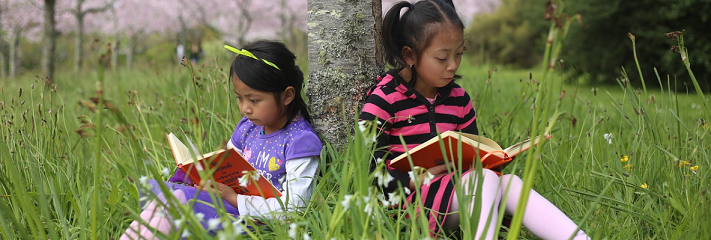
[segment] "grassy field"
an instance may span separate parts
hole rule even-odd
[[[184,130],[204,152],[220,148],[228,139],[240,117],[226,74],[228,65],[222,60],[195,67],[140,68],[133,71],[89,71],[81,73],[59,72],[54,88],[40,79],[29,77],[12,80],[0,80],[0,134],[4,143],[0,147],[0,234],[4,239],[117,239],[140,210],[138,188],[142,179],[167,179],[174,168],[173,158],[164,134]],[[558,116],[552,125],[553,139],[522,155],[504,172],[517,174],[566,213],[595,239],[704,239],[703,230],[711,226],[711,203],[708,193],[711,143],[708,126],[703,119],[709,119],[708,107],[697,92],[684,93],[631,87],[640,78],[634,74],[617,86],[591,86],[562,83],[566,77],[556,72],[544,79],[542,71],[533,71],[475,66],[465,60],[459,72],[464,78],[459,80],[474,100],[480,132],[506,146],[541,131],[548,120]],[[359,133],[346,149],[338,151],[330,148],[325,149],[317,191],[307,209],[292,215],[288,222],[269,220],[259,227],[248,219],[223,219],[238,222],[215,236],[196,226],[197,216],[172,211],[173,217],[181,220],[180,230],[165,238],[225,239],[235,236],[260,239],[310,238],[319,239],[419,239],[429,237],[422,218],[404,218],[411,211],[387,210],[370,183],[373,177],[367,170],[369,155]],[[499,236],[537,239],[527,231],[514,228],[500,230]],[[472,236],[476,219],[465,220],[461,233],[449,233],[440,237]],[[242,232],[250,225],[254,230]]]

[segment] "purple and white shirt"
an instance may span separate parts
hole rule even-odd
[[[257,196],[238,195],[238,207],[240,215],[265,216],[269,213],[281,210],[289,211],[295,207],[300,207],[310,200],[316,184],[315,178],[318,167],[318,160],[323,146],[310,124],[299,116],[287,126],[271,134],[263,134],[263,126],[259,126],[244,118],[239,122],[227,147],[233,147],[282,193],[281,200],[288,209],[283,209],[277,198],[267,199]]]

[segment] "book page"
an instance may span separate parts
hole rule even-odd
[[[176,162],[176,163],[181,164],[187,164],[192,162],[191,160],[192,158],[186,145],[184,144],[171,132],[168,136],[170,146],[173,152]]]
[[[514,156],[528,149],[534,145],[538,144],[541,140],[541,136],[537,136],[536,138],[532,139],[527,139],[521,142],[515,144],[503,150],[510,156]],[[545,139],[549,139],[551,136],[546,134]]]
[[[465,141],[474,146],[483,150],[487,152],[490,152],[500,150],[498,151],[503,150],[499,145],[499,144],[494,141],[490,139],[485,137],[472,134],[465,133],[461,133],[453,132],[454,133],[453,137],[458,138],[457,134],[462,136],[462,141]]]

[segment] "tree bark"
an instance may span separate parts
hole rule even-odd
[[[42,51],[43,53],[41,63],[42,72],[50,81],[54,82],[54,58],[56,46],[55,12],[55,8],[56,0],[44,0],[44,21],[43,42]]]
[[[308,2],[308,49],[310,73],[307,94],[311,113],[314,120],[314,128],[323,138],[339,149],[347,145],[349,133],[353,130],[355,117],[365,99],[365,90],[373,84],[376,77],[381,71],[382,67],[381,44],[379,32],[381,24],[381,0],[315,0]]]

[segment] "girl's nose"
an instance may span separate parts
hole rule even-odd
[[[457,67],[457,63],[456,60],[452,59],[447,62],[446,70],[449,71],[456,71]]]

